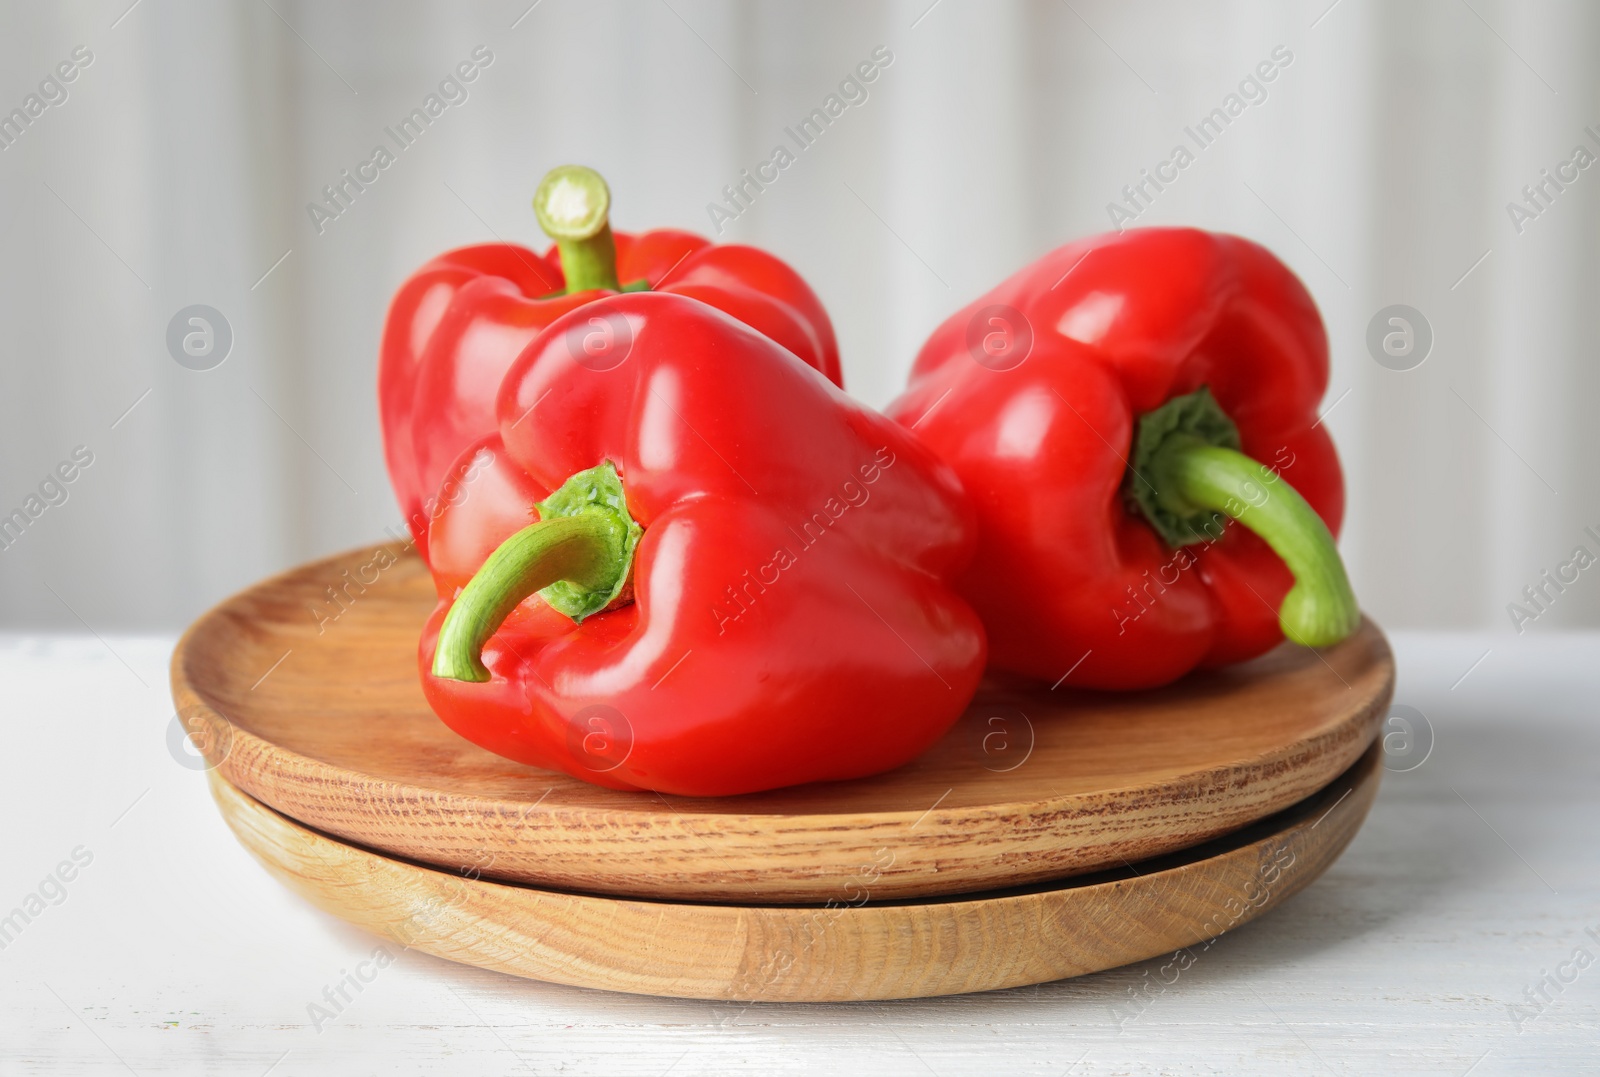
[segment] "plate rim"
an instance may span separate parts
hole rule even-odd
[[[630,993],[715,1001],[777,1002],[878,1001],[999,990],[1085,975],[1200,946],[1269,912],[1314,882],[1341,856],[1363,824],[1382,784],[1381,745],[1374,741],[1351,766],[1309,796],[1230,835],[1128,867],[1129,875],[1116,878],[1071,877],[1031,887],[849,905],[748,905],[585,893],[453,875],[442,868],[359,846],[310,827],[250,796],[213,770],[207,777],[212,796],[235,838],[279,880],[318,908],[362,929],[445,960],[543,982]],[[829,946],[862,947],[864,938],[888,938],[896,954],[926,952],[934,935],[986,911],[1031,913],[1056,901],[1058,914],[1073,897],[1106,898],[1108,906],[1147,894],[1160,905],[1173,905],[1194,876],[1189,892],[1226,890],[1226,882],[1205,872],[1236,867],[1275,843],[1281,849],[1312,844],[1311,833],[1331,817],[1334,821],[1314,862],[1257,905],[1248,903],[1218,931],[1207,933],[1191,911],[1163,933],[1145,923],[1149,939],[1125,944],[1105,964],[1030,972],[998,952],[982,926],[971,926],[979,969],[954,985],[938,959],[928,960],[920,975],[914,968],[893,987],[866,971],[857,973],[866,990],[812,976],[807,986],[755,983],[749,976],[723,977],[727,990],[690,989],[664,971],[654,976],[589,961],[569,960],[532,974],[544,945],[516,952],[504,923],[484,914],[513,905],[554,928],[582,922],[584,909],[642,920],[658,914],[657,931],[668,918],[758,921],[744,930],[745,951],[784,936],[763,932],[763,924],[795,926],[824,909],[844,921]],[[271,858],[243,831],[263,824],[304,845],[339,857],[369,858],[383,871],[428,887],[450,886],[462,898],[434,918],[455,929],[431,935],[388,930],[376,915],[358,919],[343,908],[369,888],[390,885],[370,873],[359,882],[318,883],[285,863],[290,857]],[[1041,951],[1040,938],[1017,939],[1011,951]],[[1076,924],[1056,933],[1070,946]],[[1217,893],[1214,908],[1225,908],[1232,894]],[[479,938],[463,938],[460,928],[477,926]],[[449,915],[472,906],[471,916]],[[837,965],[839,955],[829,952],[827,963]],[[707,956],[720,944],[706,942]]]
[[[172,689],[180,714],[201,715],[209,727],[206,762],[242,791],[299,822],[318,823],[301,817],[288,802],[272,796],[265,775],[306,788],[314,772],[375,793],[381,789],[390,802],[448,802],[461,818],[505,818],[528,810],[528,802],[488,792],[463,792],[398,780],[310,756],[237,725],[215,707],[190,679],[188,668],[197,639],[220,621],[238,616],[234,607],[278,586],[290,586],[312,574],[370,554],[378,546],[398,547],[425,569],[409,544],[393,542],[362,546],[300,564],[249,585],[213,606],[186,628],[172,654]],[[1135,796],[1150,796],[1151,785],[1142,784],[946,808],[869,811],[774,812],[671,810],[681,820],[688,820],[697,840],[714,844],[717,832],[735,825],[751,831],[762,825],[802,820],[810,830],[860,828],[864,823],[899,826],[931,816],[937,824],[924,832],[930,842],[946,827],[985,818],[1010,819],[1050,816],[1068,820],[1103,816],[1107,807]],[[1215,785],[1219,776],[1244,785],[1260,780],[1297,755],[1321,747],[1342,752],[1346,762],[1359,758],[1376,738],[1396,681],[1393,654],[1381,629],[1363,616],[1362,627],[1380,648],[1385,684],[1366,704],[1317,734],[1279,746],[1253,759],[1170,771],[1160,780],[1165,789],[1152,803],[1184,803],[1196,788]],[[568,837],[586,830],[585,820],[601,812],[608,819],[655,829],[663,824],[662,808],[556,805],[546,809],[543,824]],[[1211,817],[1218,825],[1211,829],[1193,828],[1190,837],[1204,842],[1284,810],[1283,805],[1242,820],[1218,809]],[[329,829],[329,834],[406,859],[413,855],[405,850],[365,841],[366,835]],[[525,874],[495,873],[510,882],[538,885],[540,881]],[[762,900],[759,888],[743,887],[747,900]],[[802,886],[805,882],[785,875],[787,885]],[[774,904],[789,900],[781,895],[764,899]]]

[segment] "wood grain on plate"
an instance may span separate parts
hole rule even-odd
[[[1210,940],[1273,907],[1310,883],[1340,854],[1359,828],[1377,792],[1380,748],[1377,744],[1321,793],[1243,831],[1182,854],[1074,882],[961,898],[879,904],[863,883],[862,905],[792,907],[686,904],[564,893],[474,879],[388,858],[307,829],[241,793],[213,772],[211,788],[229,824],[245,846],[280,880],[323,910],[402,944],[450,960],[549,982],[643,994],[719,1000],[772,1001],[836,1001],[911,998],[998,989],[1076,976],[1170,953],[1176,975],[1204,956]]]
[[[370,548],[311,563],[252,587],[211,610],[187,631],[172,659],[173,690],[180,714],[224,779],[270,807],[341,839],[452,871],[600,894],[753,903],[819,902],[845,898],[865,870],[875,872],[874,899],[966,893],[1095,871],[1193,846],[1278,812],[1321,789],[1352,764],[1373,740],[1392,691],[1394,668],[1387,641],[1371,622],[1339,646],[1315,652],[1286,645],[1256,661],[1147,693],[1115,695],[987,683],[959,725],[924,757],[888,775],[731,798],[699,800],[611,790],[499,758],[456,736],[429,711],[417,683],[416,640],[435,595],[421,560],[394,545],[399,560],[379,571]]]

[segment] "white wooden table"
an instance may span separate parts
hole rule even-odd
[[[0,639],[1,918],[20,906],[32,918],[0,923],[0,1074],[584,1074],[635,1075],[807,1072],[884,1075],[1199,1073],[1494,1075],[1600,1071],[1600,635],[1528,636],[1399,635],[1400,701],[1421,710],[1434,730],[1434,751],[1416,770],[1388,773],[1368,825],[1325,877],[1279,910],[1224,937],[1172,984],[1156,986],[1164,960],[1070,981],[985,995],[898,1003],[748,1007],[624,996],[521,981],[404,951],[330,1020],[314,1021],[310,1011],[379,941],[314,910],[279,886],[231,839],[181,743],[175,757],[165,667],[171,640],[115,638]]]

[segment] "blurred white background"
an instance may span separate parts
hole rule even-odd
[[[1388,627],[1512,627],[1506,606],[1600,527],[1593,420],[1600,393],[1595,354],[1600,169],[1587,169],[1518,233],[1506,207],[1583,144],[1600,154],[1600,6],[1582,3],[1340,0],[1218,5],[1113,2],[814,4],[508,2],[466,5],[73,1],[0,7],[0,112],[19,107],[56,68],[88,50],[66,92],[0,153],[0,516],[17,509],[80,444],[94,461],[0,558],[0,628],[173,630],[228,593],[290,564],[374,539],[400,519],[383,471],[374,393],[376,350],[389,297],[407,274],[440,249],[496,238],[539,241],[528,198],[547,167],[587,162],[610,179],[619,229],[673,226],[711,232],[706,206],[881,45],[894,56],[863,104],[852,108],[720,237],[767,247],[799,268],[832,311],[851,391],[879,406],[895,395],[921,339],[946,315],[1049,248],[1110,226],[1107,207],[1279,45],[1293,56],[1268,89],[1138,220],[1238,232],[1268,245],[1302,275],[1325,315],[1334,355],[1328,419],[1346,464],[1351,503],[1343,544],[1363,604]],[[480,45],[494,56],[469,93],[320,235],[305,208]],[[1427,362],[1406,372],[1380,367],[1365,345],[1369,320],[1391,303],[1421,310],[1435,334]],[[192,303],[219,309],[234,333],[230,357],[207,372],[180,367],[164,342],[169,319]],[[1600,581],[1585,572],[1528,631],[1600,623]]]

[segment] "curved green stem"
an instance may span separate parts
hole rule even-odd
[[[557,245],[568,294],[595,289],[622,290],[617,274],[615,242],[609,224],[610,193],[604,179],[594,170],[579,165],[563,165],[551,170],[541,181],[533,197],[533,207],[541,228]]]
[[[629,601],[633,555],[643,529],[628,514],[621,480],[611,462],[572,475],[545,500],[536,504],[542,519],[511,535],[490,555],[454,601],[441,626],[431,669],[434,677],[474,682],[488,681],[490,676],[481,659],[483,646],[516,607],[537,591],[551,607],[580,623],[590,615]]]
[[[1315,510],[1279,475],[1237,450],[1209,443],[1188,433],[1170,434],[1146,460],[1142,475],[1154,488],[1159,507],[1179,518],[1221,512],[1260,536],[1288,567],[1296,580],[1279,609],[1279,622],[1287,639],[1306,646],[1327,646],[1348,637],[1359,625],[1360,611],[1330,531]]]
[[[476,682],[489,681],[489,674],[481,659],[482,647],[515,608],[530,595],[562,580],[599,589],[615,571],[611,555],[613,524],[599,515],[562,517],[530,525],[507,539],[489,558],[455,600],[441,627],[432,666],[434,677]]]

